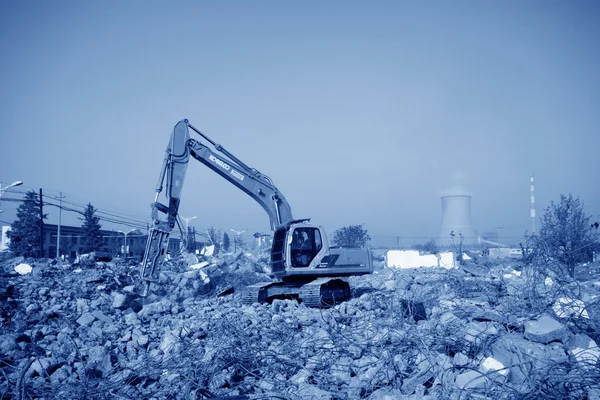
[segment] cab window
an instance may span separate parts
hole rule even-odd
[[[311,262],[322,247],[322,239],[319,230],[316,228],[298,228],[294,230],[291,245],[291,261],[293,267],[307,267]]]

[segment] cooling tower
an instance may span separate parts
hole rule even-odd
[[[460,241],[460,236],[462,233],[462,240],[463,244],[467,245],[475,243],[477,239],[476,232],[471,223],[471,196],[467,195],[451,195],[442,197],[442,220],[439,240],[438,241],[441,246],[449,246],[458,245]]]

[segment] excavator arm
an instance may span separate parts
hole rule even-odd
[[[182,191],[190,156],[199,161],[243,191],[259,203],[269,216],[272,230],[279,226],[287,224],[293,221],[291,209],[285,198],[274,185],[270,178],[245,164],[193,126],[185,119],[176,124],[169,140],[159,178],[154,201],[151,205],[152,209],[152,222],[140,271],[141,278],[144,282],[143,296],[147,295],[150,283],[157,280],[158,269],[164,260],[168,245],[169,237],[176,223],[181,228],[178,215]],[[159,198],[166,178],[166,204],[160,203]],[[190,129],[199,135],[206,143],[190,137]]]

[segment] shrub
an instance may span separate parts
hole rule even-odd
[[[562,195],[558,203],[553,202],[545,209],[538,235],[529,236],[529,242],[533,251],[532,258],[545,260],[544,265],[552,265],[557,264],[557,273],[574,279],[575,266],[580,263],[592,260],[593,248],[597,246],[598,234],[597,224],[591,224],[591,216],[585,215],[583,202],[569,194],[569,196]]]

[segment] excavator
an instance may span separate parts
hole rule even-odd
[[[247,165],[184,119],[176,124],[170,136],[157,185],[155,198],[151,205],[152,222],[140,271],[143,286],[142,296],[147,296],[152,282],[157,283],[159,270],[165,259],[170,234],[177,224],[184,238],[181,219],[178,214],[185,177],[190,158],[197,160],[254,199],[268,214],[273,235],[270,257],[271,276],[276,281],[262,282],[246,287],[242,294],[242,304],[265,303],[277,298],[294,298],[310,307],[332,306],[350,298],[350,285],[342,278],[373,273],[373,265],[370,250],[354,247],[330,247],[325,231],[322,226],[310,223],[310,219],[294,219],[289,203],[270,178]],[[162,191],[166,179],[165,204],[159,202],[159,196]],[[190,137],[190,130],[199,135],[195,138]]]

